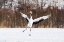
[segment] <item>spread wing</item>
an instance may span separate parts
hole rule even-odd
[[[29,22],[29,18],[27,17],[28,16],[20,12],[22,16],[23,17],[27,19]]]
[[[38,22],[42,20],[48,19],[51,15],[46,15],[48,16],[43,16],[33,20],[33,22]]]

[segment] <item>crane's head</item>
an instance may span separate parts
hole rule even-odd
[[[31,17],[32,14],[32,11],[29,12]]]

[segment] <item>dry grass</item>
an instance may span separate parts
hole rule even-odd
[[[38,28],[56,28],[54,27],[59,28],[63,28],[64,26],[64,10],[63,9],[59,10],[56,6],[55,9],[53,6],[53,10],[52,8],[51,10],[49,6],[45,11],[42,7],[42,10],[41,8],[35,9],[31,9],[30,7],[28,8],[26,7],[22,9],[22,7],[19,7],[19,10],[14,12],[10,9],[0,9],[0,27],[4,27],[3,28],[5,27],[10,28],[14,28],[19,27],[17,28],[26,27],[27,23],[26,19],[25,19],[21,16],[20,12],[22,12],[28,15],[28,17],[30,17],[29,13],[30,9],[33,13],[33,15],[32,13],[33,19],[46,15],[50,14],[51,12],[51,17],[48,19],[37,24],[34,24],[33,27]]]

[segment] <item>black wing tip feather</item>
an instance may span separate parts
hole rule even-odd
[[[44,20],[44,19],[39,20],[41,21],[33,22],[33,24],[37,24]]]

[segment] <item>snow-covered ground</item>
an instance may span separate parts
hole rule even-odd
[[[26,28],[6,28],[2,29],[1,27],[0,32],[0,42],[64,42],[64,29],[56,28],[32,28],[31,36],[29,36],[30,31],[29,33],[29,27],[25,32],[21,32]]]

